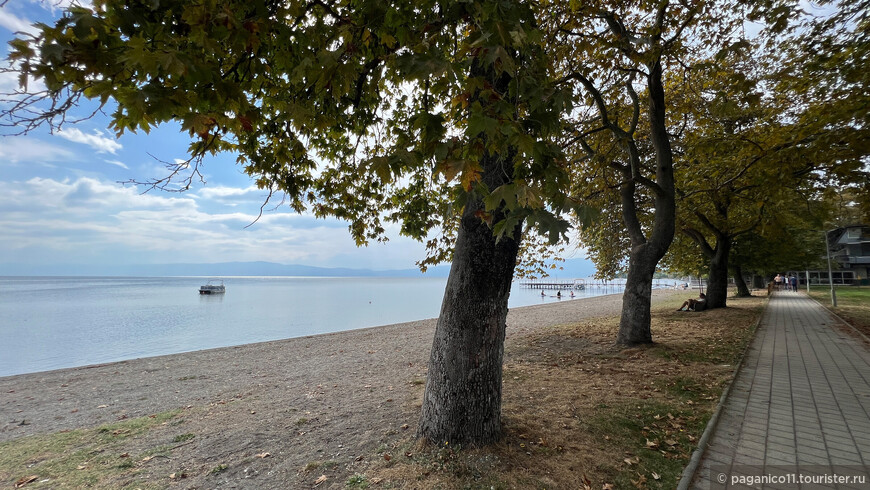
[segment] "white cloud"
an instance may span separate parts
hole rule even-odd
[[[39,5],[49,10],[54,13],[61,9],[66,9],[74,5],[89,8],[93,8],[93,2],[90,0],[30,0],[31,2]]]
[[[115,166],[130,170],[128,166],[122,162],[117,160],[104,160],[105,162]]]
[[[39,31],[34,27],[30,21],[17,17],[8,10],[4,8],[0,8],[0,26],[8,30],[13,33],[20,32],[24,32],[32,34],[35,34]]]
[[[76,128],[69,128],[58,131],[56,134],[61,137],[70,141],[88,145],[99,153],[108,153],[115,154],[118,150],[122,149],[122,145],[118,143],[115,139],[105,137],[101,131],[95,130],[92,134],[87,134]]]
[[[221,186],[205,186],[197,193],[205,198],[212,199],[218,199],[232,197],[238,197],[253,193],[264,193],[266,192],[254,186],[250,186],[245,188]]]
[[[76,158],[74,153],[62,147],[53,144],[28,137],[17,136],[15,137],[5,137],[1,138],[3,149],[0,161],[5,160],[9,163],[40,163],[66,161]]]
[[[399,238],[388,246],[375,245],[358,250],[348,232],[346,224],[333,220],[319,220],[285,210],[270,212],[253,226],[246,228],[255,218],[260,206],[244,205],[245,212],[236,212],[227,204],[202,208],[194,194],[141,193],[139,189],[87,177],[62,180],[35,177],[25,181],[0,183],[0,248],[23,263],[54,262],[59,256],[74,263],[97,261],[108,264],[163,262],[267,261],[328,266],[399,268],[413,267],[413,261],[422,257],[422,247]],[[216,194],[232,194],[231,188],[216,187]]]

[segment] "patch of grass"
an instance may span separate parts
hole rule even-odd
[[[297,419],[295,423],[296,426],[301,426],[309,422],[309,419],[304,417]]]
[[[195,438],[195,434],[189,433],[184,433],[186,434],[181,434],[174,437],[173,440],[174,443],[180,443],[185,442],[191,440]]]
[[[556,327],[514,339],[506,345],[502,412],[504,428],[502,440],[484,448],[455,448],[451,445],[427,446],[415,442],[411,433],[383,444],[379,451],[393,456],[387,460],[379,455],[368,459],[374,463],[364,470],[370,481],[377,478],[381,487],[426,489],[449,488],[543,489],[562,488],[645,488],[674,489],[737,363],[753,333],[765,299],[757,297],[730,300],[728,308],[694,314],[673,312],[685,298],[678,294],[653,308],[653,345],[620,350],[614,344],[619,318],[588,319],[581,324]]]
[[[691,453],[695,447],[698,436],[703,430],[709,418],[709,413],[683,408],[673,403],[652,402],[648,403],[627,403],[589,419],[590,429],[606,437],[615,450],[622,450],[625,457],[613,468],[612,477],[615,488],[654,488],[667,489],[674,488]]]
[[[226,464],[220,464],[211,469],[211,474],[219,474],[227,470],[230,467]]]
[[[357,474],[348,478],[346,482],[346,487],[349,488],[365,489],[369,488],[369,483],[365,475]]]
[[[838,304],[836,308],[831,306],[830,286],[812,286],[809,295],[828,308],[870,337],[870,287],[862,286],[834,287]]]
[[[129,454],[125,447],[131,439],[161,426],[178,415],[181,411],[175,410],[101,426],[93,429],[83,429],[24,437],[0,443],[0,486],[12,486],[22,476],[38,475],[39,479],[26,488],[113,488],[121,486],[117,482],[119,478],[134,479],[137,471],[137,463],[143,456]],[[143,482],[134,482],[136,488],[155,488],[154,484]]]
[[[312,472],[318,469],[324,470],[324,471],[328,470],[333,469],[339,466],[339,462],[332,460],[328,460],[324,461],[313,461],[309,462],[302,468],[301,472]]]

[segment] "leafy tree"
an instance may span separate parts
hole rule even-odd
[[[551,6],[547,29],[560,47],[564,80],[573,82],[579,103],[575,123],[565,145],[575,151],[576,172],[590,176],[584,194],[597,195],[612,206],[609,211],[621,213],[625,235],[607,235],[585,228],[581,234],[584,239],[592,238],[593,255],[614,265],[616,257],[612,252],[622,242],[627,241],[628,272],[617,343],[629,345],[652,342],[650,308],[653,277],[658,263],[670,246],[675,230],[675,195],[671,138],[669,132],[666,72],[680,72],[690,53],[705,40],[713,41],[722,25],[718,6],[702,2],[605,2],[593,1]],[[606,229],[613,229],[612,218],[607,220]],[[688,39],[698,38],[694,48]]]
[[[54,25],[41,25],[38,36],[13,40],[10,58],[25,87],[39,80],[46,90],[12,97],[15,106],[3,113],[4,122],[26,131],[43,124],[58,126],[82,99],[95,100],[111,112],[111,127],[118,133],[144,131],[172,119],[191,135],[190,160],[177,166],[166,179],[149,183],[158,187],[187,188],[198,173],[204,155],[231,151],[258,186],[280,195],[296,210],[345,219],[358,244],[382,237],[384,220],[401,223],[403,234],[424,240],[434,227],[442,233],[427,243],[430,253],[424,264],[453,260],[433,344],[418,435],[436,443],[486,443],[500,436],[501,374],[508,296],[523,232],[544,234],[551,243],[564,238],[568,225],[564,217],[577,204],[568,197],[570,179],[560,147],[553,142],[562,125],[561,116],[571,110],[569,94],[555,85],[533,13],[526,4],[509,0],[335,1],[215,0],[149,1],[95,0],[93,8],[70,7]]]
[[[775,261],[792,267],[807,263],[806,253],[797,242],[822,226],[817,201],[826,187],[853,185],[867,176],[858,170],[866,156],[866,133],[854,119],[855,110],[861,111],[861,98],[852,93],[808,98],[803,90],[810,79],[824,78],[823,85],[840,88],[850,85],[841,74],[821,67],[807,69],[806,36],[814,36],[804,25],[793,36],[781,35],[783,28],[773,25],[770,33],[775,49],[765,57],[763,47],[750,45],[722,53],[707,63],[703,63],[692,79],[696,87],[684,100],[688,128],[680,142],[682,162],[678,174],[682,231],[696,243],[709,261],[708,304],[714,308],[726,305],[729,260],[738,258],[731,254],[732,243],[742,234],[759,233],[772,241],[771,246],[786,258]],[[738,285],[742,282],[741,261],[736,264]]]

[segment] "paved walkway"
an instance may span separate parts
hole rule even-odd
[[[870,489],[870,347],[843,331],[835,317],[803,293],[777,292],[770,300],[763,314],[756,337],[750,346],[690,488],[697,489]],[[840,476],[857,477],[857,481],[846,483]]]

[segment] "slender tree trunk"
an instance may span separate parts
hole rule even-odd
[[[649,98],[650,138],[655,152],[656,176],[654,224],[649,239],[644,238],[636,212],[632,182],[631,197],[624,186],[622,198],[624,218],[632,241],[632,247],[629,259],[629,267],[617,340],[617,344],[632,345],[652,342],[650,323],[651,319],[650,307],[653,276],[658,262],[664,255],[672,242],[675,230],[675,198],[672,151],[666,125],[666,103],[662,80],[662,65],[658,61],[651,66],[648,78]]]
[[[751,297],[751,292],[747,284],[744,279],[743,274],[742,267],[738,264],[733,264],[732,267],[733,274],[735,279],[735,283],[737,287],[737,297]]]
[[[762,289],[766,287],[765,280],[766,279],[762,276],[757,274],[753,274],[752,283],[753,281],[753,287],[756,289]]]

